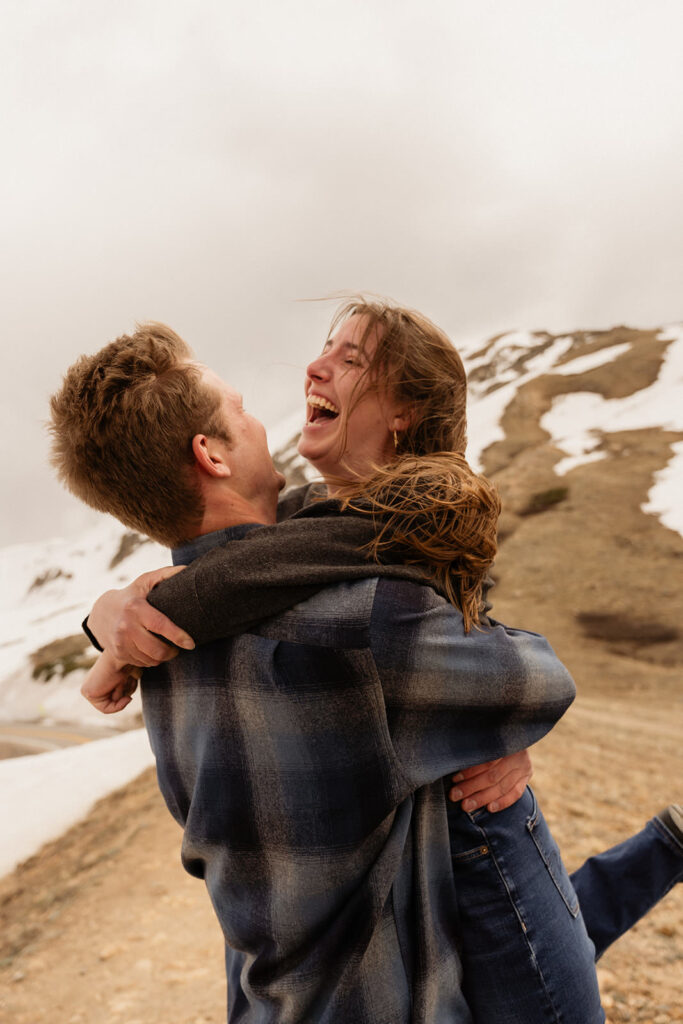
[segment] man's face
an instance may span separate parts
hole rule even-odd
[[[246,499],[271,497],[276,500],[278,492],[285,486],[285,477],[276,470],[268,448],[265,428],[261,422],[245,410],[241,395],[208,367],[201,366],[202,378],[204,383],[220,394],[223,418],[232,441],[228,449],[232,476],[232,484]]]

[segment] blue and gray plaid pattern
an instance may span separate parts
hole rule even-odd
[[[160,787],[170,810],[184,828],[182,860],[189,873],[204,879],[225,936],[229,1021],[253,1024],[451,1024],[472,1021],[461,991],[455,890],[450,858],[444,775],[530,745],[550,730],[574,698],[574,684],[542,636],[496,625],[464,635],[460,613],[429,588],[410,582],[376,578],[336,585],[234,639],[215,641],[143,674],[144,716],[156,757]]]

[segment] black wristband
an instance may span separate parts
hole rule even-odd
[[[88,639],[92,645],[97,651],[103,652],[104,648],[100,644],[95,636],[90,629],[88,625],[88,616],[82,621],[82,628]]]

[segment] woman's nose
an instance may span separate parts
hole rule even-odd
[[[321,355],[311,362],[308,366],[306,372],[308,378],[315,380],[330,380],[330,373],[326,355]]]

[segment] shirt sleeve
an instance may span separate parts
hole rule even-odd
[[[575,695],[575,683],[544,637],[528,631],[510,628],[494,621],[465,633],[461,613],[429,589],[404,582],[379,581],[373,608],[370,643],[384,691],[389,728],[396,755],[411,786],[419,787],[452,772],[524,749],[546,735],[570,705]]]

